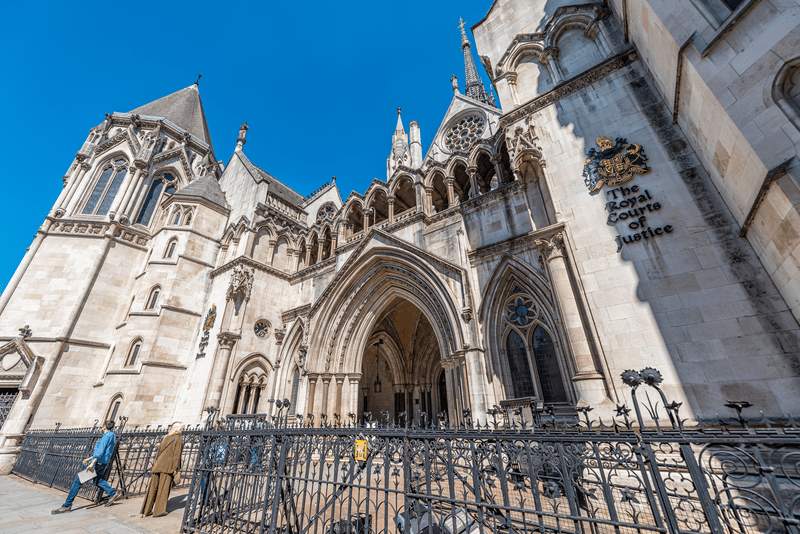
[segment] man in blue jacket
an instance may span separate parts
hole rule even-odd
[[[93,480],[94,485],[100,487],[108,496],[107,506],[113,503],[121,495],[121,491],[115,491],[103,477],[106,469],[108,468],[115,448],[116,437],[113,431],[115,424],[113,420],[109,420],[104,423],[103,428],[104,433],[95,445],[93,456],[83,460],[83,464],[89,469],[95,471],[96,476]],[[70,512],[74,500],[82,484],[78,476],[76,476],[67,498],[61,508],[52,511],[53,514],[57,514]]]

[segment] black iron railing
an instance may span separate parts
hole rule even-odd
[[[773,428],[767,420],[757,427],[741,416],[746,403],[728,403],[738,416],[715,425],[686,428],[676,403],[667,403],[659,387],[660,375],[649,369],[626,373],[625,379],[633,388],[634,410],[618,406],[616,420],[602,424],[589,420],[590,408],[581,409],[581,421],[564,422],[541,413],[526,421],[521,410],[495,410],[492,422],[481,428],[430,426],[424,428],[365,425],[311,427],[298,424],[283,402],[277,419],[229,420],[218,430],[202,432],[195,474],[188,496],[182,531],[196,533],[333,533],[446,532],[454,534],[501,533],[668,533],[800,532],[800,430],[791,418],[785,428]],[[653,386],[660,401],[640,405],[635,392],[642,385]]]
[[[82,460],[92,456],[95,443],[103,433],[100,427],[71,429],[30,430],[26,434],[12,472],[35,483],[69,491],[77,473],[83,468]],[[117,449],[105,476],[114,487],[124,488],[128,496],[142,494],[146,491],[158,446],[168,431],[166,427],[124,428],[124,416],[117,432]],[[186,429],[183,434],[184,446],[182,454],[181,486],[189,485],[194,469],[200,436],[199,428]],[[81,486],[79,495],[92,500],[96,497],[96,489],[90,481]]]

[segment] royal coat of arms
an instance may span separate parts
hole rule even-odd
[[[650,170],[646,163],[647,159],[641,146],[637,144],[629,144],[625,138],[617,138],[613,146],[610,137],[600,137],[596,139],[600,152],[593,148],[588,152],[583,175],[590,190],[594,192],[600,189],[604,183],[610,186],[622,184],[631,180],[634,174],[644,174]]]
[[[213,328],[217,314],[216,306],[214,303],[207,314],[203,328],[204,331],[207,331]]]

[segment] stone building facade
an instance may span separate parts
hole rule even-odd
[[[126,113],[113,113],[91,131],[64,176],[64,188],[0,300],[0,389],[14,400],[0,430],[0,462],[7,468],[26,427],[91,425],[94,421],[125,414],[132,424],[201,421],[208,406],[224,413],[274,413],[276,399],[289,399],[294,416],[336,422],[355,417],[464,420],[484,422],[493,406],[537,398],[565,415],[588,403],[606,420],[627,400],[621,374],[628,369],[657,368],[685,418],[713,418],[727,400],[748,400],[770,417],[797,413],[800,401],[798,161],[800,141],[800,6],[773,0],[612,0],[608,2],[497,0],[473,29],[479,56],[498,98],[481,83],[462,24],[465,80],[451,79],[454,96],[425,155],[417,121],[406,131],[400,109],[387,160],[387,176],[342,199],[334,180],[305,198],[251,162],[245,154],[246,123],[226,164],[217,161],[196,85]]]

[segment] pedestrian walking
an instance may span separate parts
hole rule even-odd
[[[113,420],[108,420],[103,425],[103,434],[95,445],[94,451],[92,457],[84,459],[83,463],[89,471],[94,471],[96,476],[93,479],[93,484],[105,492],[108,496],[108,501],[105,505],[108,506],[118,499],[121,494],[119,490],[115,491],[105,479],[106,469],[110,468],[110,464],[115,447],[116,441],[116,437],[113,431],[115,424]],[[73,502],[82,484],[79,476],[76,476],[66,500],[64,504],[58,509],[52,511],[51,514],[58,514],[70,512],[72,507]]]
[[[166,507],[171,488],[179,483],[179,473],[181,466],[181,455],[183,446],[182,435],[183,427],[182,423],[176,422],[171,425],[169,432],[160,443],[153,467],[152,474],[141,511],[141,515],[157,517],[166,515]]]

